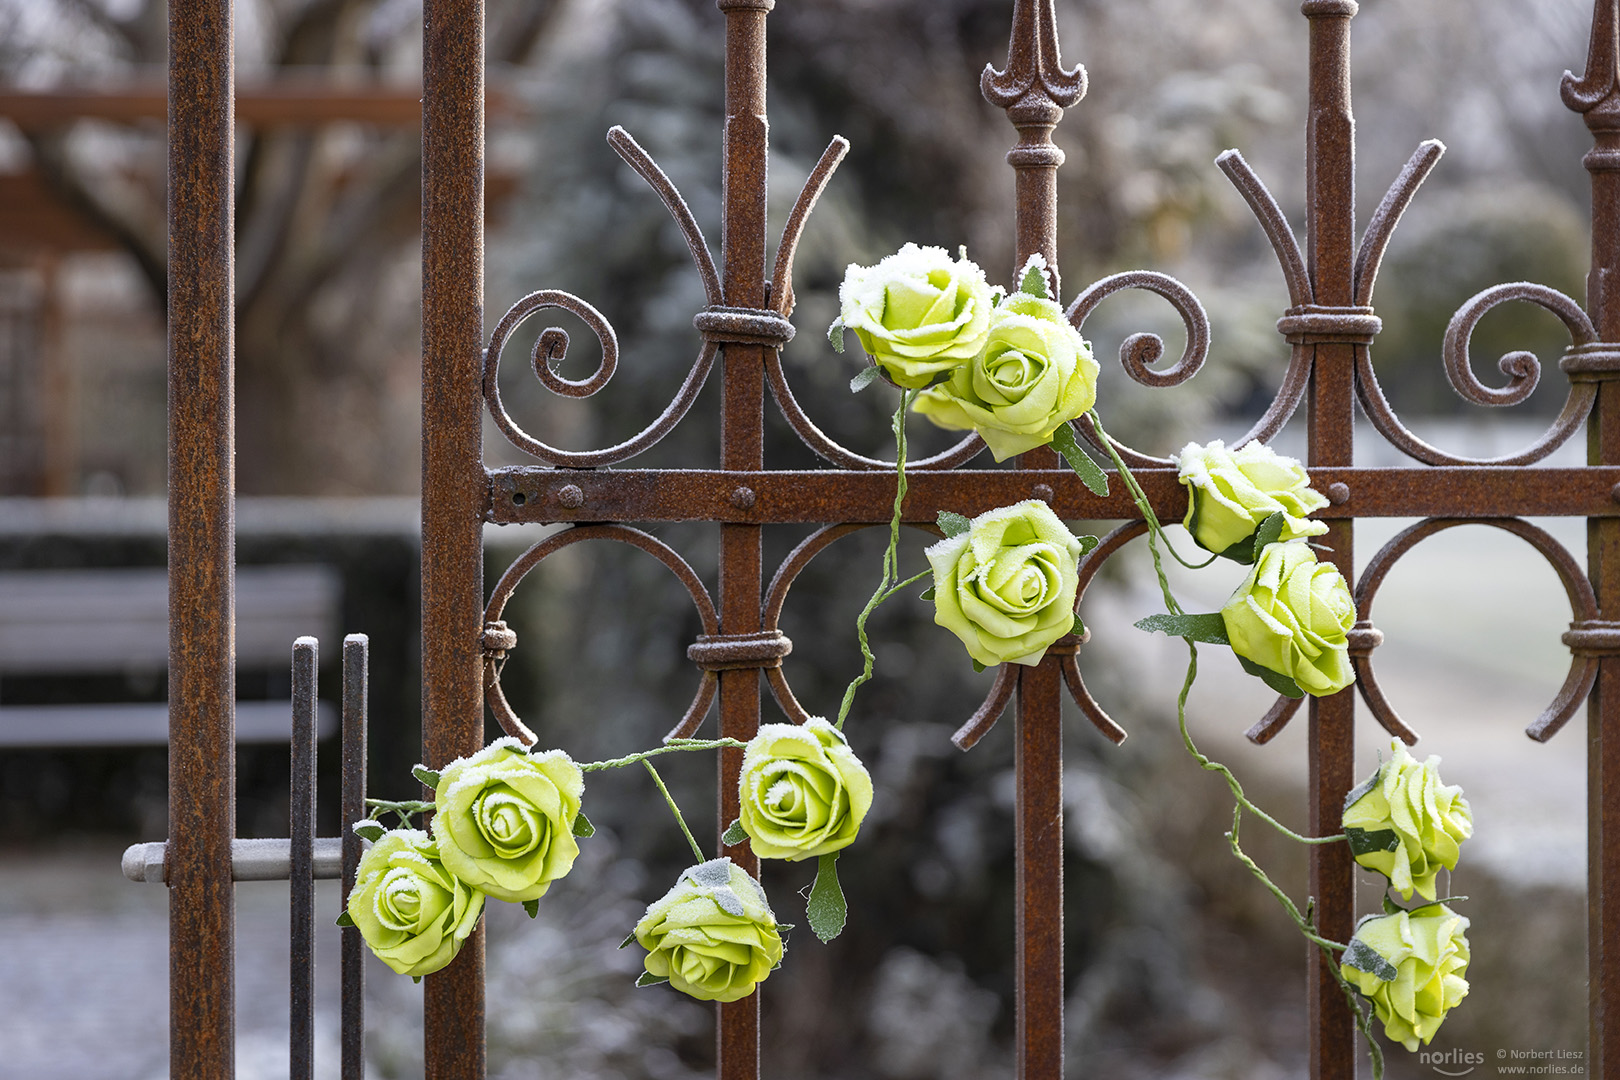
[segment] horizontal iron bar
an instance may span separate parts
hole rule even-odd
[[[231,844],[232,876],[233,881],[287,880],[290,872],[290,840],[285,838],[237,838]],[[132,881],[163,883],[166,842],[149,842],[132,845],[123,854],[121,864],[124,876]],[[313,862],[315,879],[338,879],[341,875],[341,839],[334,837],[313,839]]]
[[[565,470],[512,466],[490,472],[489,520],[499,524],[568,522],[713,521],[732,523],[887,522],[895,485],[891,471]],[[1475,466],[1380,469],[1312,469],[1313,486],[1338,498],[1318,517],[1620,517],[1620,467],[1560,468]],[[1130,519],[1139,516],[1119,481],[1111,478],[1109,497],[1094,497],[1069,470],[960,470],[908,473],[907,521],[933,521],[941,509],[971,515],[1025,499],[1043,497],[1062,518],[1084,520]],[[1186,512],[1186,494],[1171,468],[1136,471],[1159,517],[1178,521]]]

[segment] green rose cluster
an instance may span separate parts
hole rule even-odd
[[[1344,954],[1340,970],[1345,979],[1372,1002],[1378,1020],[1384,1024],[1385,1034],[1412,1052],[1431,1041],[1448,1012],[1468,994],[1469,986],[1464,976],[1471,956],[1465,933],[1470,921],[1440,902],[1410,911],[1399,911],[1362,920]]]

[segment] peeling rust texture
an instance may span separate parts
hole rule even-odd
[[[234,894],[230,861],[235,819],[234,760],[234,381],[233,22],[231,0],[172,0],[169,6],[168,280],[169,676],[169,840],[164,867],[170,891],[170,1070],[177,1077],[230,1077],[234,1069]]]
[[[482,403],[480,374],[483,340],[484,6],[480,0],[427,0],[423,6],[424,57],[422,218],[423,222],[422,694],[423,760],[435,769],[482,746],[482,537],[480,519],[486,496],[481,440]],[[484,933],[482,922],[449,966],[424,981],[425,1072],[429,1080],[475,1080],[486,1075]]]

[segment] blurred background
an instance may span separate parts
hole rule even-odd
[[[164,6],[157,0],[0,0],[0,950],[0,1076],[158,1077],[166,1074],[166,902],[161,890],[120,878],[121,847],[166,836],[164,635]],[[419,743],[415,542],[418,472],[420,0],[240,0],[237,6],[238,134],[239,836],[286,835],[288,648],[298,633],[322,636],[324,696],[334,701],[341,634],[372,635],[372,793],[406,798]],[[1086,326],[1104,366],[1100,403],[1112,431],[1151,454],[1245,431],[1275,393],[1288,353],[1273,324],[1288,302],[1269,245],[1212,158],[1238,146],[1298,223],[1302,213],[1306,25],[1294,0],[1058,0],[1065,62],[1086,64],[1092,89],[1060,126],[1060,256],[1068,298],[1105,273],[1145,266],[1181,277],[1211,313],[1211,361],[1188,385],[1147,393],[1112,360],[1126,334],[1155,329],[1179,353],[1180,321],[1154,297],[1111,299]],[[1127,550],[1086,598],[1086,680],[1132,737],[1113,748],[1071,710],[1066,731],[1068,1060],[1072,1076],[1269,1078],[1305,1072],[1304,944],[1225,848],[1225,785],[1196,771],[1173,731],[1180,648],[1129,627],[1156,607],[1143,551]],[[501,380],[509,409],[530,432],[572,450],[612,445],[657,416],[696,355],[701,286],[668,213],[603,140],[620,123],[655,156],[718,243],[722,19],[710,0],[489,0],[488,321],[539,287],[574,291],[615,324],[624,359],[611,386],[586,402],[553,398],[509,355]],[[848,727],[879,788],[862,840],[842,861],[851,924],[831,947],[800,931],[764,996],[769,1076],[973,1080],[1012,1071],[1012,720],[964,756],[947,739],[989,689],[917,600],[895,600],[872,623],[879,666]],[[1463,404],[1444,381],[1438,345],[1451,312],[1481,287],[1526,278],[1585,295],[1588,132],[1558,101],[1559,74],[1585,65],[1586,0],[1379,0],[1354,21],[1361,222],[1421,138],[1450,148],[1399,229],[1379,281],[1379,378],[1409,427],[1448,450],[1489,457],[1533,442],[1567,392],[1557,374],[1505,416]],[[1562,681],[1567,608],[1553,571],[1510,536],[1470,527],[1428,541],[1398,566],[1380,595],[1378,671],[1391,699],[1473,801],[1477,830],[1451,885],[1473,922],[1472,992],[1431,1048],[1579,1050],[1585,1041],[1585,744],[1576,725],[1543,747],[1522,734]],[[1003,0],[783,0],[771,18],[772,230],[834,132],[853,143],[801,244],[788,376],[813,419],[852,450],[885,454],[891,398],[845,389],[858,363],[824,344],[845,264],[874,261],[906,241],[958,246],[1010,284],[1013,128],[978,96],[978,70],[1004,60],[1011,5]],[[490,1067],[495,1077],[698,1077],[712,1064],[712,1012],[665,989],[634,990],[639,957],[613,947],[688,858],[643,775],[594,774],[585,860],[528,921],[507,904],[490,911]],[[586,761],[650,746],[675,722],[698,681],[683,652],[700,625],[667,572],[620,545],[578,545],[546,560],[506,609],[521,642],[505,670],[506,693],[544,740]],[[785,668],[801,702],[827,712],[859,663],[851,625],[878,565],[878,537],[861,533],[832,547],[805,571],[782,620],[796,647]],[[1262,749],[1240,735],[1270,704],[1264,688],[1212,654],[1192,698],[1192,729],[1284,823],[1303,829],[1304,717]],[[285,885],[239,886],[239,1073],[286,1075]],[[376,1077],[420,1076],[420,988],[376,965],[369,978],[369,1048]],[[1555,319],[1525,305],[1496,310],[1473,339],[1479,369],[1508,348],[1533,348],[1550,365],[1566,342]],[[715,379],[685,422],[631,466],[712,467],[719,455]],[[696,754],[663,770],[701,837],[713,836],[713,759]],[[1304,854],[1252,823],[1245,843],[1296,898],[1305,894]],[[321,1071],[336,1075],[336,936],[322,938]],[[653,529],[713,582],[715,530],[674,524]],[[810,868],[787,864],[765,877],[781,918],[800,923]],[[1179,583],[1189,607],[1216,608],[1239,575],[1216,568]],[[545,529],[488,529],[488,581]],[[818,465],[773,411],[766,457],[774,468]],[[335,738],[322,742],[322,835],[338,833]],[[575,340],[564,374],[595,369],[592,335],[559,316]],[[1404,523],[1370,520],[1357,528],[1360,563]],[[1364,715],[1358,745],[1369,773],[1389,742]],[[1357,464],[1403,463],[1368,429]],[[766,564],[779,562],[807,529],[769,532]],[[1430,1075],[1431,1067],[1395,1048],[1391,1077]],[[1582,558],[1580,522],[1542,522]],[[947,438],[917,421],[913,449],[929,453]],[[491,427],[490,464],[523,461]],[[508,353],[525,352],[548,320],[533,319]],[[338,913],[336,885],[323,882],[321,922]],[[1302,454],[1300,423],[1278,441]]]

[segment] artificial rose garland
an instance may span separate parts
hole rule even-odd
[[[1392,739],[1392,757],[1367,781],[1348,794],[1342,822],[1357,863],[1384,875],[1405,900],[1410,900],[1414,890],[1426,900],[1436,900],[1436,879],[1440,869],[1455,870],[1462,842],[1473,834],[1471,808],[1460,787],[1443,785],[1438,774],[1439,756],[1432,755],[1421,764],[1409,754],[1403,743]]]
[[[1264,548],[1247,577],[1220,611],[1232,649],[1241,658],[1294,681],[1303,691],[1316,697],[1335,693],[1351,684],[1355,677],[1348,655],[1348,634],[1356,619],[1353,598],[1341,574],[1333,565],[1319,562],[1314,550],[1305,542],[1273,543]]]
[[[1471,956],[1465,933],[1470,921],[1442,903],[1380,916],[1369,916],[1358,925],[1340,968],[1342,976],[1370,999],[1387,1036],[1412,1052],[1431,1041],[1448,1012],[1468,994],[1469,986],[1464,976]]]
[[[898,386],[916,390],[978,355],[986,338],[994,296],[981,269],[964,256],[954,261],[944,249],[909,243],[871,268],[850,264],[839,290],[841,314],[829,332],[836,348],[841,352],[843,330],[853,330],[870,359]]]
[[[841,732],[822,717],[811,717],[803,724],[763,724],[745,750],[739,778],[742,829],[747,833],[753,852],[759,857],[797,861],[838,851],[853,842],[873,800],[873,786],[869,775]]]
[[[444,865],[461,880],[495,898],[512,902],[533,901],[544,895],[551,883],[569,873],[580,850],[572,833],[583,793],[583,773],[565,752],[557,750],[531,755],[516,738],[500,738],[469,758],[456,759],[438,775],[432,829]]]
[[[400,829],[385,833],[363,854],[357,869],[355,885],[347,900],[346,914],[373,952],[394,971],[419,978],[445,967],[454,957],[477,924],[486,897],[444,868],[432,838],[422,830]]]
[[[634,929],[633,937],[647,952],[642,986],[667,979],[671,986],[697,999],[730,1002],[749,996],[782,960],[783,945],[776,919],[758,882],[728,858],[717,858],[686,869],[666,895],[652,904]]]
[[[1099,367],[1086,343],[1073,328],[1059,305],[1043,296],[1020,292],[1007,297],[991,314],[988,336],[982,350],[968,362],[953,370],[948,379],[922,393],[914,408],[943,428],[978,431],[998,462],[1051,442],[1058,427],[1086,413],[1095,403]]]
[[[1076,622],[1073,611],[1078,585],[1077,565],[1084,546],[1043,501],[1036,499],[989,511],[971,520],[968,530],[930,546],[925,552],[934,572],[935,622],[960,638],[974,662],[987,666],[1008,662],[1032,666],[1038,664],[1051,644],[1069,632]]]
[[[1253,552],[1244,542],[1253,537],[1260,524],[1273,514],[1283,514],[1283,527],[1278,539],[1285,541],[1323,534],[1328,530],[1325,522],[1309,520],[1307,515],[1328,505],[1328,499],[1310,487],[1309,476],[1297,460],[1276,453],[1267,445],[1254,441],[1229,451],[1220,439],[1204,445],[1189,442],[1177,456],[1178,480],[1189,489],[1188,510],[1183,524],[1201,548],[1217,554],[1229,553],[1244,563],[1253,561]]]

